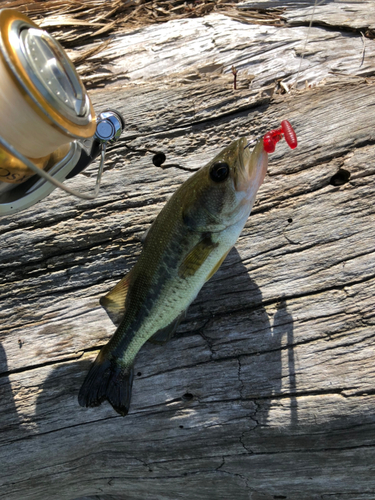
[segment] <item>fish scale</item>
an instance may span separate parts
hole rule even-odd
[[[207,277],[221,256],[227,253],[232,247],[236,241],[244,225],[245,221],[241,220],[236,226],[232,226],[226,231],[225,237],[221,234],[222,241],[215,250],[194,275],[190,278],[185,279],[179,278],[177,274],[178,269],[176,265],[176,273],[165,285],[161,290],[157,300],[153,302],[150,314],[135,338],[128,345],[121,360],[124,367],[130,367],[133,363],[136,355],[141,347],[152,335],[166,324],[171,323],[176,316],[187,308],[197,295],[205,282]],[[172,300],[177,296],[179,300]],[[189,249],[185,251],[185,256],[188,252]]]

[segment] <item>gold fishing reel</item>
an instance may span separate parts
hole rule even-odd
[[[16,212],[32,205],[49,194],[57,186],[80,198],[91,199],[97,195],[103,166],[106,145],[118,139],[124,127],[124,121],[117,111],[105,111],[96,117],[91,101],[72,63],[58,42],[24,15],[12,9],[1,9],[0,15],[0,215]],[[95,159],[99,154],[101,158],[96,186],[93,194],[83,194],[66,187],[62,181],[77,174]]]

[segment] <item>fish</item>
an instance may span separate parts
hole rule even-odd
[[[78,401],[82,407],[96,407],[107,399],[116,412],[124,417],[129,411],[134,373],[134,362],[138,352],[147,341],[162,345],[172,338],[179,324],[204,284],[214,275],[237,240],[250,214],[257,192],[265,177],[268,163],[268,153],[264,150],[263,139],[258,139],[253,147],[248,144],[246,137],[234,141],[207,164],[193,174],[176,190],[149,228],[145,236],[142,251],[136,264],[114,288],[99,300],[117,328],[109,342],[103,346],[88,373],[79,392]]]

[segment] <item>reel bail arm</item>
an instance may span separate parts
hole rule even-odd
[[[16,158],[22,162],[36,174],[31,179],[0,195],[0,215],[14,213],[29,207],[49,194],[57,187],[72,195],[85,200],[92,200],[96,198],[99,192],[101,177],[103,172],[105,156],[107,145],[115,143],[121,135],[124,125],[124,119],[118,111],[108,110],[98,114],[95,136],[90,139],[73,141],[67,155],[47,172],[38,167],[30,160],[0,136],[0,145]],[[93,162],[100,154],[100,161],[94,191],[90,193],[82,193],[63,184],[63,180],[72,178]]]

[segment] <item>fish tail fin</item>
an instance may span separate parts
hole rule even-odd
[[[79,404],[84,407],[92,407],[99,406],[103,401],[108,400],[117,413],[123,416],[127,415],[130,405],[133,379],[134,373],[132,367],[128,368],[123,368],[117,363],[115,359],[108,360],[100,353],[92,365],[81,387],[78,397]]]

